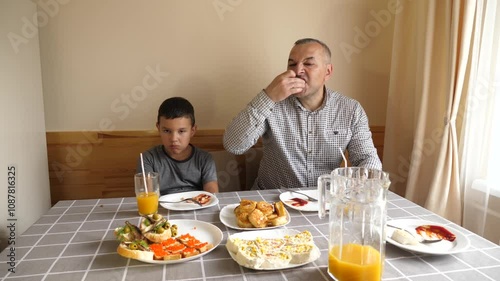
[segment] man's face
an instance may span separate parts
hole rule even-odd
[[[187,149],[189,145],[191,137],[195,135],[196,127],[191,125],[191,119],[184,117],[177,118],[173,119],[168,119],[164,117],[160,117],[159,122],[157,126],[161,139],[164,148],[169,156],[173,158],[178,160],[182,160],[186,158],[190,155],[191,151]]]
[[[292,70],[296,73],[297,77],[302,79],[306,82],[306,86],[302,92],[295,94],[298,98],[309,96],[316,94],[322,93],[324,84],[332,74],[332,65],[330,64],[322,46],[317,43],[313,42],[311,43],[302,44],[294,46],[290,52],[288,63],[288,70]]]

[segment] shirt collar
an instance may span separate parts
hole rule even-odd
[[[314,112],[318,112],[322,110],[326,107],[327,104],[329,99],[331,98],[330,91],[326,86],[323,86],[324,96],[324,98],[322,104],[319,108],[314,111],[311,111],[307,109],[302,105],[297,97],[293,96],[291,97],[293,102],[297,108],[301,109],[302,111],[307,112],[313,113]]]

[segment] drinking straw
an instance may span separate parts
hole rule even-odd
[[[148,194],[148,190],[146,181],[146,177],[144,169],[144,164],[143,157],[142,153],[140,153],[141,163],[142,172],[143,178],[145,189],[146,196]]]
[[[338,148],[344,161],[344,167],[347,168],[347,161],[344,154],[343,153],[342,149],[339,147]]]

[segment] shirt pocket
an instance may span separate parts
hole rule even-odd
[[[351,130],[347,128],[331,128],[333,129],[328,129],[325,131],[325,135],[327,146],[330,149],[335,148],[333,149],[337,149],[339,148],[344,149],[347,145],[352,135]]]

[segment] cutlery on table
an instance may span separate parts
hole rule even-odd
[[[202,203],[198,202],[197,200],[193,200],[193,198],[186,198],[184,199],[183,199],[179,201],[173,201],[159,200],[160,203],[182,203],[180,202],[192,203],[199,204],[197,205],[202,206]]]
[[[306,194],[298,191],[294,191],[290,190],[289,191],[291,194],[294,193],[302,195],[308,198],[309,201],[313,202],[317,202],[319,200]]]

